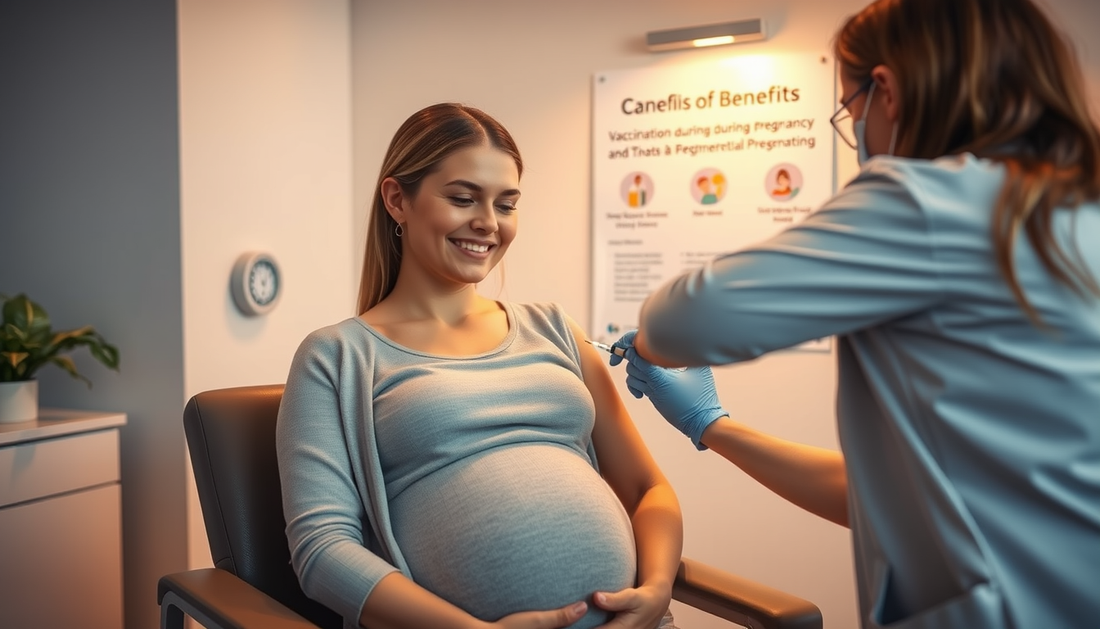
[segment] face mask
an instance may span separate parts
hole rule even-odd
[[[861,117],[853,123],[853,131],[857,144],[857,162],[861,167],[868,161],[869,157],[866,146],[865,135],[866,119],[874,92],[876,84],[872,83],[867,96],[863,113]]]
[[[861,167],[868,161],[869,157],[866,147],[865,137],[866,119],[875,87],[873,82],[869,90],[863,113],[860,119],[853,123],[853,131],[857,144],[857,162]],[[892,133],[888,153],[891,157],[894,153],[898,129],[898,125],[896,121],[892,128]]]

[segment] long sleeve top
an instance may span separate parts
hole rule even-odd
[[[1076,294],[1046,272],[1025,236],[1016,243],[1014,258],[1019,281],[1046,327],[1035,325],[1018,305],[994,262],[991,219],[1006,173],[997,163],[965,155],[929,161],[876,156],[844,190],[803,222],[758,245],[720,257],[665,284],[644,303],[639,323],[657,354],[688,364],[727,365],[813,339],[838,335],[838,432],[848,474],[850,519],[863,627],[979,629],[1094,626],[1100,616],[1100,313],[1100,299]],[[1062,245],[1100,279],[1100,209],[1095,202],[1055,215],[1055,232]]]
[[[291,559],[305,593],[344,616],[345,628],[357,627],[363,604],[381,579],[398,570],[418,584],[477,617],[490,621],[517,611],[550,609],[589,597],[595,591],[615,591],[635,584],[637,558],[630,518],[609,485],[599,475],[592,435],[596,409],[582,377],[578,347],[565,314],[556,304],[503,304],[510,328],[500,347],[474,356],[441,356],[402,347],[356,317],[315,331],[304,340],[294,358],[280,408],[276,438]],[[605,624],[612,615],[593,607],[575,626],[579,629]]]

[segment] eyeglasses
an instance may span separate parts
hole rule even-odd
[[[858,90],[843,101],[840,107],[834,115],[830,118],[830,122],[838,135],[847,143],[849,147],[856,149],[858,144],[854,134],[851,114],[848,107],[855,99],[870,88],[874,84],[874,79],[872,78],[864,82]]]

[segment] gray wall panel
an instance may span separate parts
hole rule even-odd
[[[174,0],[50,0],[0,3],[0,293],[25,292],[45,306],[59,328],[92,324],[121,350],[121,373],[108,372],[84,353],[74,354],[80,370],[94,382],[92,390],[53,367],[40,373],[42,405],[123,411],[130,417],[122,437],[125,608],[127,628],[152,627],[158,623],[154,588],[160,574],[186,568],[186,466],[180,418],[184,392],[181,288],[176,4]]]

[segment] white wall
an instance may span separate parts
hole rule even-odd
[[[211,388],[284,382],[293,352],[307,332],[354,314],[351,221],[351,143],[349,9],[347,0],[179,0],[182,228],[185,382],[185,397]],[[237,255],[250,249],[271,252],[280,265],[285,287],[280,302],[267,317],[247,318],[235,309],[228,288],[229,272]],[[192,567],[210,564],[208,546],[190,474],[190,556]]]

